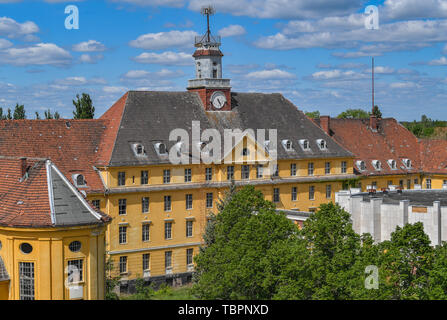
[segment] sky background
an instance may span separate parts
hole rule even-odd
[[[206,19],[200,15],[200,7],[212,3],[218,13],[211,18],[212,32],[222,36],[223,68],[224,78],[230,78],[234,92],[280,92],[303,111],[319,110],[321,114],[335,116],[348,108],[371,109],[371,57],[375,56],[376,90],[375,100],[385,117],[394,117],[401,121],[419,119],[423,113],[434,119],[447,119],[447,0],[388,0],[384,1],[330,0],[110,0],[103,1],[15,0],[0,0],[0,107],[12,109],[17,102],[25,105],[28,118],[34,119],[36,110],[42,115],[44,110],[58,111],[64,117],[71,118],[73,109],[72,101],[78,93],[89,93],[96,108],[96,118],[101,115],[128,90],[185,91],[188,79],[194,78],[193,51],[194,36],[206,32]],[[71,4],[79,8],[79,30],[65,29],[65,7]],[[365,8],[372,4],[379,8],[379,30],[365,29]]]

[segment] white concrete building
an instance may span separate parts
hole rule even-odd
[[[353,228],[358,234],[369,233],[373,236],[374,240],[378,242],[390,240],[392,231],[393,233],[398,225],[401,227],[408,223],[412,224],[421,221],[424,225],[424,231],[428,234],[433,245],[438,245],[443,241],[447,241],[447,190],[406,190],[404,191],[392,191],[385,193],[356,193],[349,191],[343,191],[336,193],[335,199],[338,204],[351,214],[353,223]]]

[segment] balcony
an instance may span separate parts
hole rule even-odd
[[[203,79],[198,79],[188,80],[188,88],[213,87],[214,88],[229,88],[230,86],[230,79],[219,79],[205,78]]]
[[[207,32],[205,35],[201,36],[196,36],[195,39],[195,47],[213,47],[211,46],[219,47],[221,44],[221,38],[220,36],[216,36],[210,35],[208,36]]]

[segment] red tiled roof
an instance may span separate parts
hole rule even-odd
[[[419,151],[420,147],[416,137],[394,119],[377,119],[378,126],[377,130],[372,130],[369,126],[369,119],[342,119],[330,118],[330,134],[335,140],[354,154],[357,161],[364,161],[367,169],[363,171],[358,170],[357,165],[354,166],[357,172],[363,175],[382,175],[403,174],[421,171],[421,160]],[[373,168],[372,160],[379,160],[382,165],[382,170],[378,171]],[[410,159],[412,163],[412,169],[410,170],[405,167],[402,161],[404,159]],[[388,160],[396,160],[397,169],[393,170],[388,164]],[[316,123],[320,123],[317,119]]]
[[[421,154],[421,158],[423,166],[423,171],[426,173],[438,173],[447,174],[447,140],[436,140],[420,139]]]
[[[51,227],[56,225],[52,219],[48,182],[48,174],[46,166],[46,160],[40,159],[26,159],[24,169],[28,169],[26,179],[22,173],[22,160],[17,158],[5,157],[0,157],[0,225],[14,227]],[[101,219],[94,223],[108,222],[111,218],[103,213],[95,211],[100,215]],[[89,203],[91,209],[95,208]]]
[[[113,132],[110,125],[111,121],[105,120],[61,120],[6,120],[0,121],[0,156],[6,156],[36,158],[47,158],[54,162],[67,178],[72,181],[72,174],[83,174],[87,183],[87,187],[81,189],[87,192],[103,192],[103,184],[98,173],[93,168],[98,159],[107,158],[107,154],[111,154],[111,146],[109,141]]]

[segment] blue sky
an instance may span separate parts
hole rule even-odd
[[[34,111],[56,110],[65,117],[71,117],[73,108],[71,101],[77,93],[88,92],[92,97],[98,117],[128,90],[158,90],[183,91],[194,74],[192,59],[194,35],[204,34],[206,21],[199,13],[201,6],[211,3],[218,12],[211,20],[213,33],[222,35],[222,50],[224,54],[224,77],[232,80],[233,91],[280,92],[304,111],[317,111],[334,116],[348,108],[361,108],[369,110],[371,106],[371,56],[376,58],[376,102],[380,107],[384,116],[405,120],[419,119],[422,114],[438,119],[447,119],[447,0],[387,0],[383,1],[333,0],[110,0],[103,1],[17,0],[0,0],[0,107],[11,108],[18,102],[25,105],[28,118],[34,118]],[[379,30],[369,30],[364,27],[365,9],[371,3],[379,8]],[[64,23],[66,18],[65,7],[71,4],[79,8],[79,30],[66,30]]]

